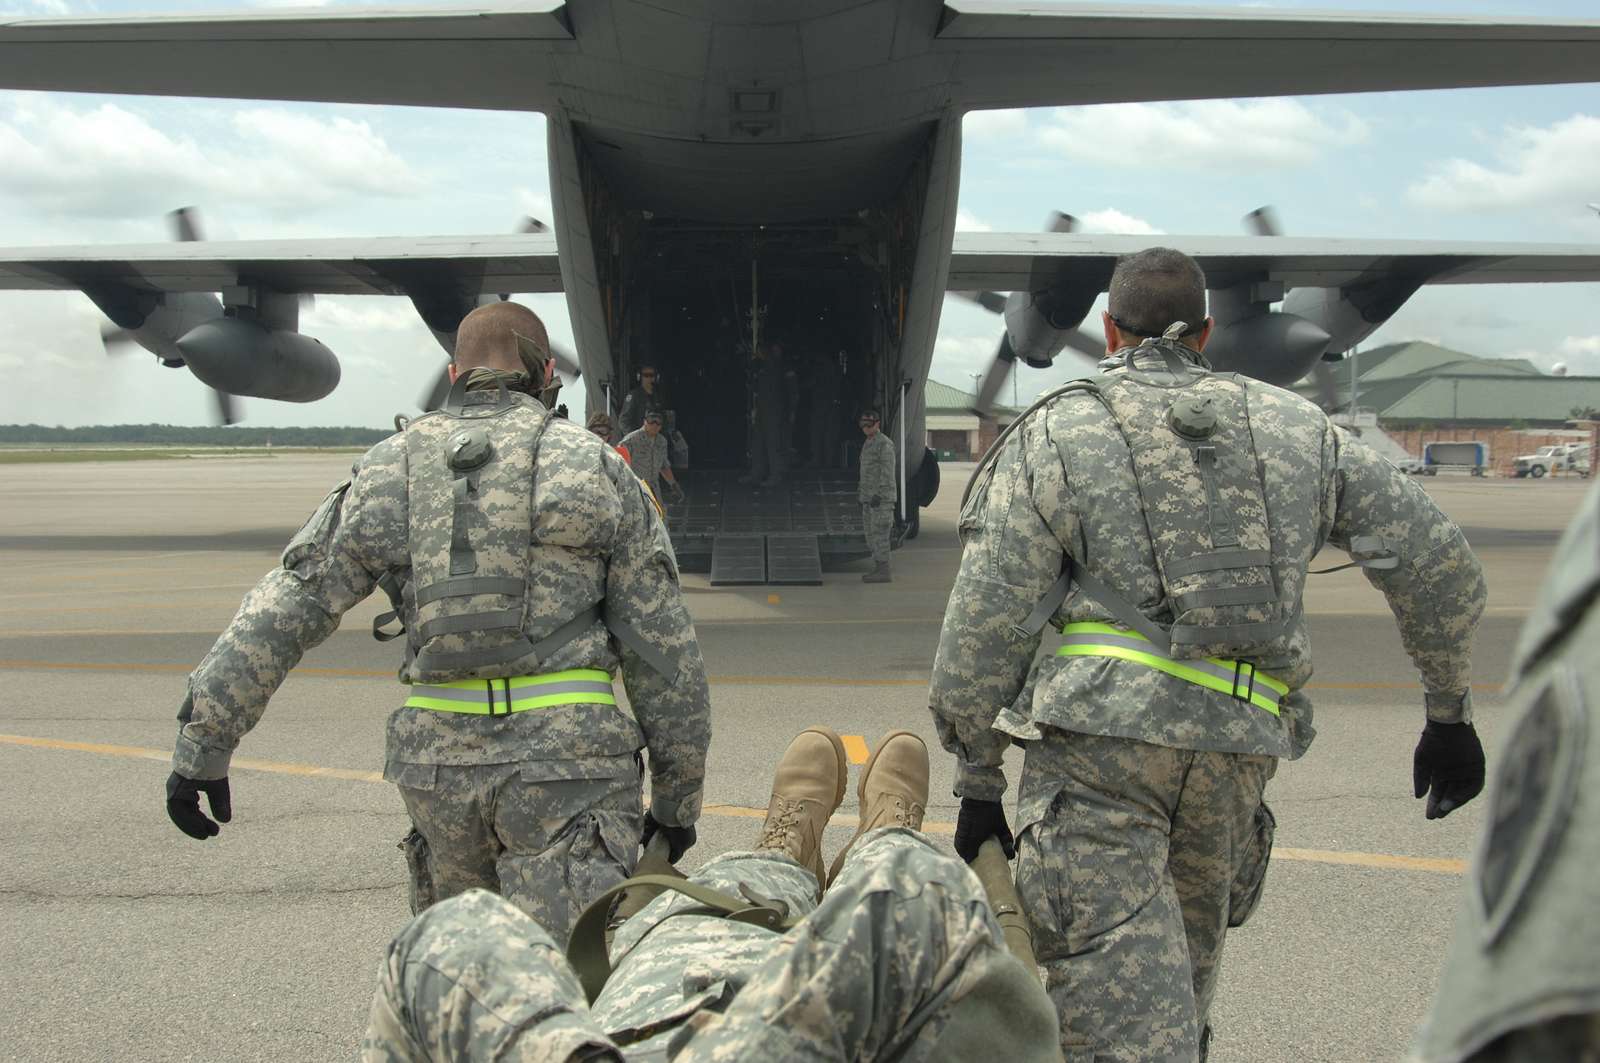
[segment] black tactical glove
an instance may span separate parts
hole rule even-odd
[[[194,780],[173,771],[166,783],[167,798],[166,805],[168,814],[174,824],[187,835],[198,840],[205,840],[220,833],[219,824],[231,821],[231,796],[227,778],[212,780]],[[217,822],[206,817],[200,810],[199,795],[202,791],[207,795],[211,811]]]
[[[662,825],[648,811],[645,816],[641,841],[641,846],[647,846],[654,835],[659,831],[667,841],[669,847],[668,862],[676,864],[680,859],[697,841],[697,831],[694,825],[679,827]]]
[[[1013,835],[1006,821],[1001,802],[962,798],[954,838],[954,847],[958,855],[969,864],[976,860],[981,845],[991,837],[999,841],[1008,859],[1014,858],[1016,853]]]
[[[875,508],[883,505],[883,496],[879,495],[873,495],[869,500],[868,505]]]
[[[1419,799],[1427,795],[1426,818],[1430,820],[1444,817],[1479,794],[1484,787],[1486,770],[1483,749],[1471,723],[1446,723],[1430,720],[1426,724],[1414,753],[1413,770],[1414,796]]]

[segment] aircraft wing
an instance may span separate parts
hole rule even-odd
[[[1600,245],[1260,237],[1110,236],[1084,233],[956,233],[947,288],[958,291],[1039,291],[1062,286],[1106,288],[1117,257],[1160,243],[1196,257],[1213,290],[1243,281],[1277,280],[1289,287],[1341,287],[1383,276],[1409,277],[1428,283],[1472,284],[1600,281]]]
[[[491,236],[243,241],[13,248],[0,248],[0,289],[26,290],[79,289],[113,286],[163,292],[218,291],[232,285],[255,284],[286,293],[407,295],[444,290],[464,295],[560,292],[562,287],[555,237],[545,234],[511,234]]]
[[[543,110],[553,102],[551,51],[574,41],[560,0],[531,0],[466,8],[372,8],[246,12],[220,16],[182,15],[0,21],[0,88],[148,95],[415,105],[526,111]]]
[[[1058,106],[1114,102],[1249,97],[1600,81],[1600,21],[1515,20],[1502,18],[1279,13],[1216,9],[1078,7],[1024,0],[946,0],[934,52],[953,57],[952,94],[967,109]]]
[[[1594,81],[1600,76],[1600,22],[1523,21],[1463,17],[1272,13],[1229,10],[1090,6],[1009,0],[928,0],[928,18],[910,10],[891,54],[863,59],[893,70],[897,91],[923,93],[940,104],[969,109]],[[612,36],[601,25],[589,47],[573,33],[573,14],[561,0],[533,0],[462,8],[331,8],[327,10],[0,22],[0,88],[548,111],[561,103],[560,92],[597,92],[611,71]],[[582,54],[592,61],[566,70],[566,61]],[[829,49],[852,45],[827,38]]]

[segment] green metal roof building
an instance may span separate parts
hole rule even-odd
[[[975,412],[976,395],[929,379],[925,385],[927,445],[942,457],[957,460],[972,460],[983,453],[993,441],[1001,427],[1010,422],[1019,412],[1008,407],[997,406],[989,413],[982,416]]]
[[[1525,358],[1483,358],[1422,341],[1385,345],[1331,365],[1339,409],[1349,409],[1352,397],[1352,377],[1359,371],[1353,398],[1358,409],[1375,413],[1379,424],[1387,428],[1423,427],[1444,424],[1558,428],[1584,411],[1600,409],[1600,376],[1548,376]],[[1310,376],[1296,385],[1296,390],[1315,401],[1319,390]]]

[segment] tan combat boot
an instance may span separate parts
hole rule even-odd
[[[774,850],[786,853],[817,877],[820,891],[825,876],[820,843],[823,831],[832,815],[842,802],[847,781],[847,761],[843,742],[837,733],[827,727],[814,727],[802,732],[792,740],[779,763],[774,777],[767,815],[755,850]]]
[[[888,583],[892,581],[889,563],[885,562],[875,566],[873,570],[862,576],[862,582],[870,584],[881,583]]]
[[[860,814],[857,832],[835,859],[829,871],[829,884],[837,876],[851,847],[867,832],[880,827],[901,826],[920,831],[925,813],[929,786],[929,755],[924,741],[914,733],[902,730],[889,732],[882,738],[861,773],[857,788]]]

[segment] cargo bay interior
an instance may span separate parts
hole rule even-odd
[[[662,399],[688,445],[687,500],[667,507],[673,540],[684,568],[711,570],[719,536],[722,548],[756,551],[756,541],[729,542],[727,536],[764,537],[768,566],[774,569],[780,549],[792,545],[839,560],[861,556],[864,546],[855,491],[859,412],[890,403],[898,304],[872,240],[872,227],[865,219],[849,225],[796,225],[755,229],[656,223],[634,227],[622,299],[617,311],[619,379],[635,387],[640,366],[656,367]],[[762,345],[779,344],[788,376],[785,474],[777,485],[742,482],[751,464],[754,361],[751,356],[753,308]],[[811,544],[771,541],[788,533],[812,538]]]

